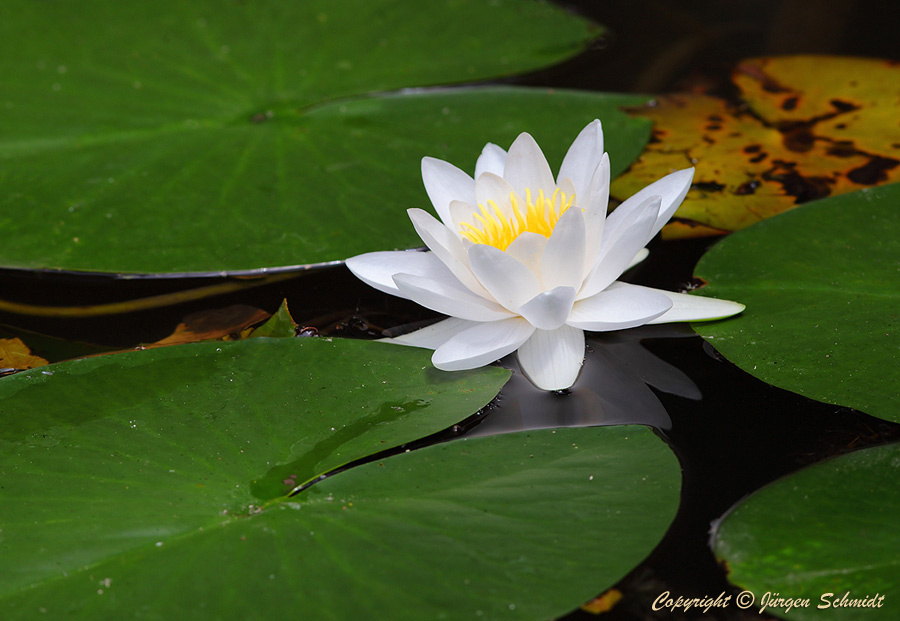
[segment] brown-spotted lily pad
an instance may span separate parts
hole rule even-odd
[[[663,234],[669,238],[692,237],[737,230],[808,201],[900,179],[900,64],[881,60],[817,56],[751,59],[737,66],[732,78],[742,94],[737,102],[689,92],[660,97],[649,105],[633,110],[634,115],[650,118],[654,123],[654,139],[631,169],[612,184],[612,196],[622,199],[669,172],[690,166],[697,167],[692,190]]]

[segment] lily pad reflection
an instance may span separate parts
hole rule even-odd
[[[587,353],[581,373],[571,389],[558,393],[539,390],[522,375],[514,355],[506,356],[499,364],[513,371],[513,375],[504,387],[490,412],[481,423],[469,432],[468,436],[484,436],[535,429],[635,424],[667,429],[671,428],[671,419],[651,388],[693,400],[700,400],[700,389],[685,373],[652,354],[642,346],[641,341],[650,338],[680,338],[696,336],[686,325],[671,324],[587,335]]]

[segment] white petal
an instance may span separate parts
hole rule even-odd
[[[564,326],[553,331],[536,330],[530,339],[518,349],[517,356],[521,369],[536,387],[546,390],[560,390],[568,388],[575,383],[584,361],[585,347],[583,331],[569,326]]]
[[[576,201],[577,203],[577,198],[575,186],[570,178],[564,177],[566,178],[561,178],[557,184],[557,186],[561,192],[565,193],[567,197],[576,196]]]
[[[422,160],[422,178],[427,193],[440,219],[448,226],[452,226],[449,207],[452,200],[458,200],[471,204],[475,204],[474,181],[469,175],[458,168],[444,161],[425,156]]]
[[[493,202],[507,218],[513,218],[513,211],[511,202],[512,186],[502,177],[490,172],[486,172],[478,177],[475,182],[475,191],[477,204],[486,208],[490,213],[494,213],[492,207],[489,203],[489,200]]]
[[[490,322],[510,317],[510,313],[495,303],[484,299],[472,293],[452,277],[448,279],[431,279],[402,273],[394,275],[394,281],[402,296],[428,308],[447,315],[473,321]]]
[[[632,259],[629,264],[626,270],[637,265],[646,259],[650,252],[648,248],[642,248]]]
[[[527,267],[534,274],[536,278],[541,278],[541,261],[544,250],[548,242],[548,238],[541,234],[530,232],[526,232],[519,235],[507,248],[505,252]]]
[[[492,143],[487,143],[483,149],[481,154],[476,161],[475,172],[475,179],[485,172],[490,172],[497,175],[502,176],[504,171],[507,154],[505,150],[498,146]]]
[[[497,322],[477,324],[454,335],[438,348],[432,357],[433,364],[440,369],[450,371],[469,369],[480,367],[499,359],[519,348],[534,332],[533,326],[523,319],[516,317]]]
[[[547,197],[551,196],[556,187],[550,168],[541,150],[533,138],[528,133],[521,133],[510,147],[506,162],[503,176],[520,196],[525,197],[526,188],[530,189],[533,196],[537,196],[538,190],[543,190]]]
[[[348,259],[344,262],[353,274],[371,286],[385,293],[406,298],[404,294],[399,291],[393,280],[393,276],[399,273],[403,273],[430,278],[444,278],[452,275],[443,263],[433,254],[429,252],[407,251],[382,251],[359,255]]]
[[[702,321],[726,318],[741,312],[745,309],[745,305],[731,301],[666,291],[660,291],[672,301],[673,305],[669,311],[648,323],[657,324],[684,321]]]
[[[614,210],[607,220],[607,231],[617,231],[620,227],[625,225],[624,221],[631,210],[640,209],[645,200],[652,196],[661,196],[661,204],[656,222],[651,229],[649,241],[668,221],[680,205],[690,188],[694,172],[694,168],[688,168],[670,174],[647,186],[626,200]]]
[[[479,223],[473,216],[478,210],[470,204],[461,201],[455,200],[450,202],[450,215],[452,223],[449,227],[458,235],[463,229],[462,223],[467,223],[475,225]]]
[[[592,176],[586,196],[578,196],[578,203],[584,210],[586,237],[585,260],[585,271],[589,270],[595,263],[601,247],[607,214],[609,198],[610,172],[608,155],[604,153]]]
[[[576,292],[581,286],[584,278],[585,234],[585,224],[584,217],[580,209],[576,206],[569,209],[560,217],[546,245],[541,261],[542,288],[551,289],[562,286],[575,288]]]
[[[478,324],[474,322],[452,317],[410,333],[390,339],[383,339],[378,342],[388,342],[435,350],[460,331]]]
[[[652,195],[637,209],[630,210],[621,221],[622,225],[618,231],[611,231],[607,225],[596,262],[578,294],[578,299],[584,299],[602,291],[619,277],[650,238],[650,232],[655,223],[661,198]]]
[[[593,296],[576,302],[566,323],[571,326],[592,331],[606,331],[630,328],[645,324],[662,315],[672,307],[672,302],[665,291],[619,282],[615,282],[605,290]]]
[[[589,183],[596,167],[600,161],[604,152],[602,127],[599,120],[594,120],[583,129],[573,142],[564,158],[559,171],[558,179],[568,178],[572,180],[577,195],[586,197]]]
[[[542,292],[520,307],[518,312],[535,327],[544,330],[555,330],[565,323],[573,307],[576,291],[573,287],[565,286],[559,286],[550,291]]]
[[[494,247],[476,243],[468,251],[469,262],[472,271],[484,287],[500,305],[514,312],[523,304],[542,291],[538,280],[527,267],[513,257]]]
[[[420,209],[413,208],[408,210],[408,214],[418,235],[439,260],[451,271],[456,278],[472,292],[489,300],[490,296],[477,280],[469,268],[467,254],[459,237],[425,211]]]

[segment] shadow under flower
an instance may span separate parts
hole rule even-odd
[[[513,354],[503,358],[497,364],[514,372],[512,376],[479,424],[466,433],[467,438],[538,429],[635,424],[666,430],[671,429],[671,420],[664,407],[651,388],[695,401],[702,398],[699,388],[685,373],[646,350],[640,342],[645,339],[697,337],[685,323],[647,326],[612,332],[588,334],[586,356],[580,375],[572,387],[564,391],[550,392],[536,388],[523,374]]]

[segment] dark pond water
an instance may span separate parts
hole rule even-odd
[[[669,612],[652,613],[650,603],[663,591],[690,597],[736,592],[709,549],[709,527],[740,499],[769,482],[800,467],[839,454],[900,439],[900,427],[842,407],[818,403],[769,386],[734,367],[687,328],[661,326],[599,336],[588,341],[591,348],[583,375],[569,394],[534,396],[524,379],[517,375],[488,408],[452,429],[400,449],[412,448],[466,434],[483,435],[528,427],[633,423],[652,425],[678,455],[684,470],[682,502],[676,521],[656,550],[616,586],[624,597],[604,619],[678,618]],[[610,31],[584,54],[562,65],[510,81],[517,84],[625,92],[661,92],[702,86],[720,94],[730,94],[727,78],[730,67],[745,57],[781,53],[825,53],[900,58],[891,3],[787,0],[670,2],[645,0],[595,2],[586,0],[561,4],[608,26]],[[296,321],[323,334],[371,339],[399,326],[435,320],[436,315],[413,304],[380,293],[359,283],[342,265],[300,272],[276,282],[239,280],[220,277],[122,279],[109,276],[0,270],[0,298],[25,304],[63,306],[96,305],[221,285],[240,289],[188,302],[117,315],[73,318],[0,313],[0,337],[29,331],[118,350],[164,338],[189,313],[244,303],[273,313],[285,298]],[[628,274],[628,281],[655,287],[678,290],[691,284],[693,265],[715,239],[652,243],[650,259]],[[55,360],[98,349],[92,346],[70,345],[28,334],[26,340],[38,354]],[[742,613],[732,608],[717,618],[772,618],[752,610]],[[577,609],[565,618],[597,618]]]

